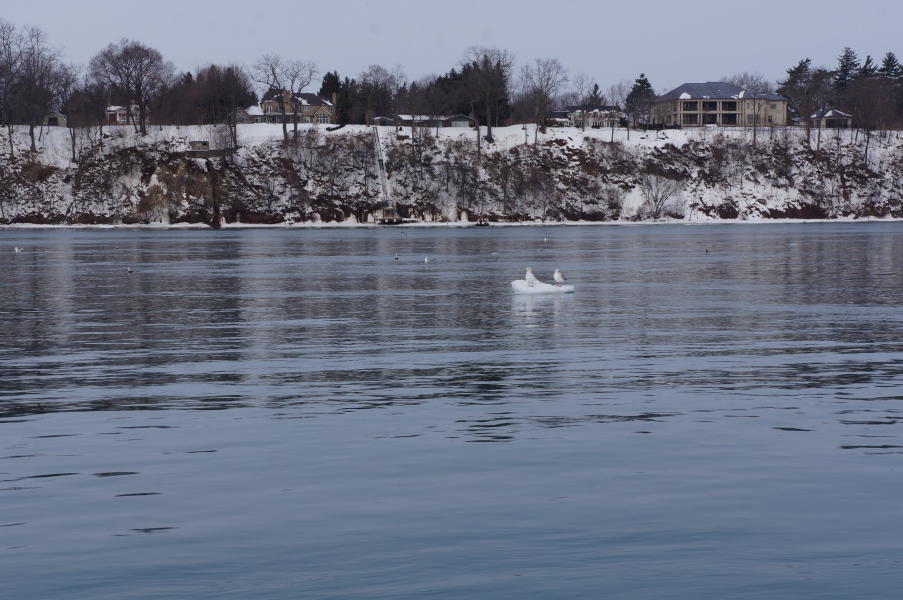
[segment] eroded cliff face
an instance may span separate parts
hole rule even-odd
[[[869,137],[857,132],[822,132],[820,143],[800,130],[759,130],[755,144],[748,132],[691,131],[631,132],[618,131],[612,143],[610,131],[552,130],[526,145],[520,126],[497,129],[494,143],[483,141],[478,155],[474,130],[423,132],[382,130],[380,139],[389,194],[402,216],[431,221],[455,221],[467,215],[498,221],[533,220],[593,220],[786,218],[903,217],[903,140],[897,132]],[[185,152],[187,139],[200,133],[165,127],[144,138],[117,133],[82,137],[75,162],[71,160],[67,129],[43,132],[44,148],[35,155],[20,149],[12,159],[7,152],[0,159],[0,223],[83,224],[148,223],[198,223],[371,222],[382,201],[376,148],[370,128],[348,127],[332,132],[307,127],[291,143],[251,137],[263,126],[250,125],[243,146],[230,156],[198,157]]]

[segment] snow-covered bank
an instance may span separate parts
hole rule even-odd
[[[380,128],[388,191],[401,214],[431,224],[465,224],[483,216],[497,223],[526,224],[618,222],[678,220],[690,223],[732,220],[903,218],[903,137],[897,132],[870,136],[852,131],[807,134],[801,129],[759,129],[755,134],[746,128],[651,131],[551,129],[534,144],[533,126],[494,128],[492,144],[483,139],[478,152],[474,130],[450,128],[412,137],[410,129]],[[291,144],[283,145],[279,125],[242,125],[238,131],[242,146],[232,157],[196,158],[187,154],[189,140],[219,140],[216,127],[153,127],[144,139],[125,127],[106,128],[102,140],[96,131],[79,131],[75,137],[76,162],[69,129],[43,130],[37,155],[28,154],[26,129],[15,131],[16,156],[11,160],[7,149],[0,158],[0,224],[131,225],[320,226],[371,224],[381,202],[378,166],[370,128],[352,125],[332,132],[305,125]],[[8,148],[8,140],[0,134],[0,148]]]

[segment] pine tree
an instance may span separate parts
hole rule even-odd
[[[857,76],[860,67],[859,63],[858,56],[851,48],[845,47],[842,54],[838,59],[838,66],[834,75],[834,80],[835,86],[842,89],[846,84]]]
[[[787,76],[784,80],[778,82],[777,93],[789,100],[789,111],[792,118],[798,118],[802,116],[803,108],[806,103],[806,88],[811,77],[811,59],[800,60],[797,65],[786,70]]]
[[[625,101],[625,107],[628,115],[633,117],[635,122],[642,118],[645,124],[648,120],[648,114],[655,96],[652,86],[643,73],[636,80]]]
[[[332,93],[339,93],[341,89],[341,79],[337,71],[332,72],[327,72],[323,78],[321,87],[318,93],[320,97],[329,100],[331,97]]]
[[[603,103],[604,99],[602,92],[597,82],[593,87],[589,95],[588,100],[589,104],[594,104],[598,105]]]
[[[887,52],[884,58],[883,58],[881,67],[877,71],[881,76],[890,79],[895,79],[903,76],[903,67],[898,60],[893,52]]]
[[[863,64],[859,68],[857,74],[858,77],[866,77],[871,76],[875,74],[877,70],[877,66],[875,65],[871,56],[868,54]]]

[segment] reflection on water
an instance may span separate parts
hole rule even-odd
[[[0,241],[0,574],[17,596],[127,595],[137,584],[148,597],[498,596],[827,597],[892,597],[903,582],[898,508],[903,382],[901,238],[896,223],[839,225],[601,227],[184,232],[2,231]],[[509,284],[529,265],[543,282],[559,267],[577,287],[576,294],[514,295]]]

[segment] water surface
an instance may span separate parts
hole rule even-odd
[[[901,515],[903,327],[903,243],[897,223],[430,229],[361,229],[204,231],[0,230],[0,596],[64,598],[614,597],[681,598],[896,598],[903,587],[903,522]],[[557,267],[578,287],[574,295],[522,298],[509,291],[528,265],[546,282]]]

